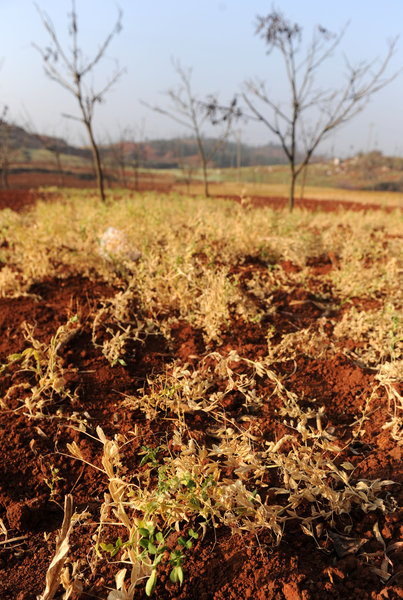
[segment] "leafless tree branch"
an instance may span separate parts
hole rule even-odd
[[[203,175],[205,196],[209,196],[207,168],[209,163],[217,152],[226,142],[236,113],[235,109],[236,99],[231,102],[230,109],[219,106],[216,96],[209,96],[206,101],[199,100],[192,91],[191,82],[192,70],[183,68],[179,61],[171,61],[180,81],[179,88],[169,90],[166,94],[170,100],[170,105],[166,108],[144,104],[153,110],[168,117],[175,122],[192,131],[196,139]],[[204,126],[208,122],[221,128],[215,143],[208,152],[204,141]]]
[[[315,28],[310,44],[306,50],[302,51],[302,28],[297,24],[291,24],[278,10],[273,10],[269,15],[257,17],[256,33],[262,37],[266,44],[268,54],[277,49],[282,56],[290,92],[290,107],[288,111],[278,102],[272,99],[263,82],[246,81],[244,89],[243,98],[253,118],[261,122],[279,139],[290,165],[291,178],[289,202],[291,211],[294,205],[295,183],[298,176],[311,159],[319,144],[336,128],[348,122],[363,110],[374,94],[393,81],[400,71],[386,77],[386,72],[397,45],[397,37],[389,41],[387,51],[382,60],[369,61],[364,60],[353,67],[346,59],[346,77],[343,84],[331,90],[315,88],[320,68],[333,54],[340,44],[348,26],[348,22],[337,35],[320,26]],[[301,156],[299,165],[296,158]]]
[[[72,45],[68,52],[64,50],[60,41],[53,23],[49,16],[36,5],[40,17],[50,39],[50,46],[43,47],[33,44],[42,57],[45,73],[51,80],[56,82],[73,95],[76,99],[82,116],[78,117],[70,115],[64,115],[72,119],[81,121],[85,125],[90,141],[101,199],[105,201],[104,178],[99,148],[94,136],[93,121],[95,105],[104,101],[104,97],[125,71],[117,66],[115,71],[103,87],[96,91],[85,83],[86,76],[93,72],[106,53],[112,40],[122,30],[122,12],[119,8],[117,19],[110,32],[101,43],[93,58],[84,58],[78,37],[79,28],[75,0],[72,0],[71,11],[69,18],[68,32],[71,39]]]

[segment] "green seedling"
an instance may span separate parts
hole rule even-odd
[[[119,536],[114,545],[110,543],[108,544],[104,543],[100,543],[100,546],[102,550],[109,553],[111,557],[111,558],[117,555],[120,550],[125,546],[122,541],[120,537]]]
[[[36,375],[40,376],[42,374],[41,361],[41,357],[39,352],[34,348],[30,347],[19,353],[15,353],[8,356],[8,362],[1,365],[0,369],[0,373],[1,373],[8,369],[12,365],[20,361],[23,370],[29,370],[33,371]],[[34,359],[34,366],[30,366],[31,359]]]
[[[158,461],[156,457],[160,449],[159,445],[154,449],[147,445],[143,445],[145,446],[142,446],[142,451],[140,454],[144,455],[140,463],[140,466],[142,466],[148,463],[149,463],[154,467],[158,467],[159,465]]]
[[[182,567],[185,557],[182,550],[173,550],[170,555],[170,563],[173,567],[170,574],[170,579],[174,584],[179,582],[182,586],[184,579],[184,575]],[[192,546],[192,540],[198,539],[199,536],[194,530],[190,529],[189,532],[189,539],[186,540],[183,536],[179,537],[178,544],[185,550],[190,550]]]
[[[154,524],[150,521],[141,521],[140,523],[139,532],[141,536],[139,542],[139,546],[143,549],[138,558],[142,561],[150,564],[152,571],[146,583],[145,592],[149,596],[154,592],[157,582],[157,568],[163,559],[166,548],[165,539],[163,533],[160,531],[156,531]]]
[[[139,520],[136,532],[132,539],[125,542],[120,537],[113,543],[100,543],[100,548],[105,552],[109,553],[111,558],[115,557],[120,551],[130,547],[135,549],[137,554],[137,560],[147,566],[151,571],[147,579],[145,589],[147,596],[151,596],[155,590],[157,583],[157,569],[166,556],[167,545],[166,544],[166,534],[156,528],[153,522],[148,520]],[[182,566],[185,559],[185,552],[191,549],[193,541],[199,538],[198,533],[190,528],[188,540],[182,536],[178,537],[178,545],[182,548],[173,550],[170,554],[169,563],[172,567],[170,578],[173,583],[178,583],[182,586],[184,579],[184,575]]]
[[[124,367],[127,367],[127,364],[124,359],[120,358],[116,359],[111,362],[111,367],[113,367],[117,365],[118,364]]]
[[[134,548],[137,553],[137,560],[145,564],[151,571],[146,583],[145,592],[149,596],[154,592],[157,582],[157,568],[163,559],[166,548],[165,539],[163,533],[156,529],[152,521],[140,520],[134,536],[129,540],[123,543],[120,536],[115,543],[100,543],[100,548],[105,552],[109,553],[111,558],[115,557],[120,551],[129,548]]]
[[[56,491],[56,487],[57,481],[60,481],[64,478],[62,478],[58,475],[59,471],[60,470],[52,465],[50,467],[51,477],[49,478],[45,478],[45,484],[49,487],[50,491],[50,499],[53,499],[54,496]]]
[[[173,567],[170,575],[170,579],[174,584],[179,582],[182,586],[184,579],[184,575],[182,567],[183,562],[185,557],[181,550],[174,550],[170,556],[170,563]]]

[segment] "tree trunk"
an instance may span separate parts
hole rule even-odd
[[[290,212],[292,212],[294,207],[295,193],[296,175],[294,170],[292,170],[291,173],[291,178],[289,194],[289,208]]]
[[[60,153],[57,151],[56,150],[55,155],[58,170],[59,178],[59,184],[62,186],[60,187],[65,187],[64,173],[61,161]]]
[[[93,157],[97,180],[97,184],[102,203],[106,201],[104,186],[104,177],[99,150],[94,138],[92,130],[91,123],[85,120],[85,124],[89,135]]]
[[[102,202],[106,201],[104,186],[104,177],[102,168],[101,163],[100,154],[98,148],[95,143],[92,147],[96,171],[98,189]]]
[[[204,186],[204,194],[207,198],[209,196],[208,181],[207,168],[207,164],[206,157],[202,143],[199,132],[198,131],[196,127],[197,141],[197,143],[199,152],[200,160],[201,158],[203,176]]]
[[[206,197],[210,197],[209,196],[208,180],[207,167],[204,161],[202,166],[203,168],[204,192],[204,194]]]
[[[134,187],[135,191],[138,191],[139,187],[139,179],[138,172],[139,168],[137,164],[135,164],[134,167]]]

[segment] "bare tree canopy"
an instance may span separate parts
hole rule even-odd
[[[45,47],[34,46],[40,53],[44,62],[44,69],[47,76],[67,90],[76,98],[82,116],[64,115],[65,116],[83,122],[88,134],[92,151],[100,195],[103,201],[105,200],[104,179],[99,149],[94,136],[93,127],[94,112],[96,104],[104,102],[105,95],[125,71],[117,66],[113,74],[100,89],[95,90],[92,85],[87,83],[89,77],[105,56],[112,40],[122,30],[122,13],[119,8],[117,19],[112,29],[99,46],[93,57],[87,58],[79,44],[77,11],[75,5],[75,0],[72,0],[72,8],[69,17],[68,31],[72,46],[65,50],[62,45],[50,17],[36,6],[44,26],[50,38],[50,45]]]
[[[180,80],[178,88],[168,90],[167,94],[171,104],[166,108],[146,105],[153,110],[170,118],[177,123],[191,131],[196,138],[203,175],[205,196],[209,196],[207,167],[209,163],[220,148],[225,144],[231,129],[233,120],[237,115],[236,98],[231,102],[230,107],[223,108],[219,106],[217,96],[209,95],[205,101],[200,100],[195,96],[191,84],[192,68],[184,69],[178,61],[173,61],[173,66]],[[204,141],[204,129],[207,123],[220,127],[216,143],[207,151]]]
[[[363,60],[354,66],[345,59],[345,80],[331,89],[318,88],[319,68],[330,58],[343,39],[347,25],[337,34],[332,33],[320,25],[315,28],[310,42],[306,48],[302,46],[303,34],[301,27],[288,21],[279,11],[273,10],[269,15],[257,17],[256,33],[264,40],[269,55],[276,49],[282,56],[289,89],[289,101],[285,104],[274,100],[264,81],[250,80],[245,83],[243,97],[254,119],[262,122],[279,140],[290,164],[291,180],[289,198],[290,211],[294,208],[295,185],[297,177],[308,164],[318,146],[333,130],[349,121],[363,110],[374,94],[383,88],[395,78],[397,73],[387,76],[385,74],[391,58],[394,54],[398,37],[389,41],[387,51],[383,58],[371,61]],[[297,152],[300,159],[297,164]]]

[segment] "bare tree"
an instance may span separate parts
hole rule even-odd
[[[47,136],[41,136],[41,140],[45,148],[46,149],[53,154],[56,162],[59,184],[61,187],[65,187],[65,178],[63,166],[61,158],[63,150],[62,146],[56,138],[52,143],[51,139],[46,139]]]
[[[4,189],[9,189],[9,184],[8,177],[10,164],[11,146],[12,146],[11,139],[11,126],[7,119],[8,106],[4,106],[0,116],[0,167],[1,173],[0,186]]]
[[[137,128],[127,127],[120,131],[118,141],[114,142],[109,137],[109,143],[105,150],[115,175],[116,173],[121,185],[125,188],[129,187],[130,183],[131,173],[133,176],[133,187],[137,192],[139,188],[139,170],[145,163],[147,152],[144,135],[144,122]]]
[[[190,191],[190,187],[194,173],[197,171],[198,167],[197,162],[194,160],[195,156],[185,156],[183,150],[183,141],[179,139],[175,144],[175,152],[178,158],[178,163],[179,167],[182,172],[182,179],[185,181],[188,194]]]
[[[110,165],[111,174],[109,176],[111,180],[118,180],[120,187],[127,188],[127,155],[125,134],[126,130],[120,132],[118,141],[114,141],[110,135],[108,135],[108,143],[102,148],[106,163],[106,159]],[[108,174],[108,170],[106,170],[106,174]]]
[[[143,120],[140,127],[135,130],[131,130],[130,134],[128,139],[131,141],[132,147],[132,151],[130,155],[131,163],[133,170],[134,188],[137,192],[139,188],[139,173],[140,169],[146,161],[147,157],[147,147],[145,141],[145,125]]]
[[[100,153],[94,134],[93,125],[94,110],[97,103],[102,103],[106,94],[116,82],[124,71],[117,67],[114,73],[102,88],[95,92],[91,84],[87,85],[85,82],[104,56],[113,38],[122,30],[122,14],[120,10],[115,24],[92,58],[86,58],[79,44],[77,13],[74,0],[72,0],[72,8],[69,18],[69,36],[71,37],[72,47],[65,51],[60,41],[50,17],[37,7],[43,24],[50,38],[50,46],[42,48],[34,44],[35,48],[39,51],[43,59],[45,72],[48,77],[70,92],[76,98],[81,114],[81,118],[70,115],[63,115],[82,122],[85,126],[90,142],[99,191],[102,201],[105,201],[104,178]]]
[[[363,109],[374,94],[383,88],[396,77],[397,73],[389,77],[384,76],[390,60],[395,50],[397,38],[389,41],[387,52],[382,60],[362,61],[355,66],[346,61],[346,77],[344,83],[332,89],[321,89],[316,86],[320,68],[331,56],[342,40],[346,26],[336,35],[321,26],[315,28],[310,43],[305,50],[302,46],[302,28],[297,24],[290,23],[280,12],[273,10],[269,15],[257,17],[256,33],[262,37],[267,47],[267,55],[276,49],[281,53],[289,86],[290,101],[288,106],[273,100],[263,81],[246,81],[243,97],[254,118],[265,124],[268,128],[280,141],[289,163],[291,178],[289,196],[289,206],[291,211],[294,207],[295,185],[298,176],[308,164],[318,146],[333,130],[349,121]]]
[[[171,89],[166,93],[172,103],[167,109],[156,106],[150,107],[154,110],[169,117],[177,123],[192,131],[196,139],[203,176],[205,197],[209,195],[208,180],[208,175],[207,171],[209,163],[220,148],[225,144],[231,129],[233,119],[237,114],[236,97],[232,102],[229,108],[221,109],[216,98],[212,95],[205,101],[199,100],[192,91],[191,82],[192,70],[183,68],[178,61],[173,61],[173,66],[180,79],[180,86],[176,89]],[[220,132],[214,144],[208,150],[205,142],[204,127],[209,122],[220,127]]]

